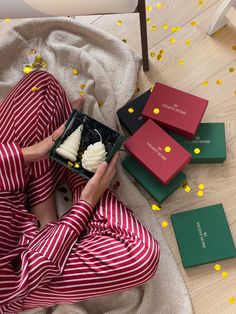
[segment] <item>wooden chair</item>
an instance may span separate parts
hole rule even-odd
[[[146,17],[146,5],[145,0],[50,0],[6,0],[0,0],[0,18],[31,18],[55,16],[71,16],[92,15],[107,14],[130,13],[138,13],[140,21],[141,41],[142,46],[143,66],[144,71],[149,71],[148,48],[147,36]]]

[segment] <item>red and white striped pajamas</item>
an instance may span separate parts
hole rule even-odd
[[[42,71],[34,71],[21,80],[0,106],[0,291],[0,313],[14,313],[40,306],[47,307],[56,304],[70,303],[127,289],[143,284],[152,277],[156,272],[159,260],[159,245],[149,232],[135,219],[131,210],[125,206],[110,189],[106,190],[97,205],[93,208],[85,202],[80,200],[80,194],[87,180],[59,165],[50,159],[29,163],[25,162],[22,154],[21,147],[32,145],[52,134],[69,116],[72,110],[70,103],[59,83],[49,73]],[[48,224],[43,228],[39,230],[37,218],[29,212],[29,208],[46,200],[64,178],[73,196],[73,207],[57,221]],[[33,86],[39,87],[38,93],[31,90]]]

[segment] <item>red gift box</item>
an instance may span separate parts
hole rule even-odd
[[[188,138],[193,138],[196,133],[207,106],[208,105],[208,101],[202,98],[193,95],[168,86],[160,83],[156,83],[152,92],[142,112],[142,114],[144,117],[153,119],[155,121],[161,126],[168,129],[180,134]]]
[[[165,185],[166,185],[190,162],[191,158],[191,154],[180,145],[170,136],[154,122],[150,119],[147,120],[143,126],[140,127],[128,140],[124,142],[124,146],[142,165]]]

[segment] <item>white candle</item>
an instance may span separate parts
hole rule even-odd
[[[57,16],[68,16],[87,15],[92,14],[115,13],[123,13],[134,12],[138,4],[138,0],[50,0],[0,0],[0,18],[29,18],[34,17]]]

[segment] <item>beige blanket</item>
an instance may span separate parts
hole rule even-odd
[[[80,84],[86,84],[85,92],[86,102],[84,112],[115,129],[122,132],[116,113],[117,109],[129,101],[133,95],[136,88],[137,78],[141,60],[139,55],[126,44],[99,29],[68,18],[43,19],[23,21],[18,22],[8,33],[4,32],[4,26],[1,22],[0,59],[0,95],[2,99],[24,74],[22,70],[23,66],[27,61],[18,50],[24,46],[32,45],[40,52],[48,64],[48,71],[58,79],[65,89],[71,101],[79,97],[81,89]],[[132,208],[137,218],[150,230],[161,246],[161,258],[159,270],[154,278],[144,285],[127,291],[79,302],[74,305],[64,305],[56,306],[49,310],[39,309],[30,312],[35,313],[58,313],[121,314],[125,313],[134,314],[151,314],[155,313],[172,314],[191,314],[192,310],[190,299],[179,270],[170,251],[154,213],[146,200],[135,186],[119,164],[117,174],[112,186],[117,180],[121,183],[117,193],[126,205]],[[79,76],[73,76],[71,70],[76,67],[79,71]],[[61,207],[60,212],[66,209]]]

